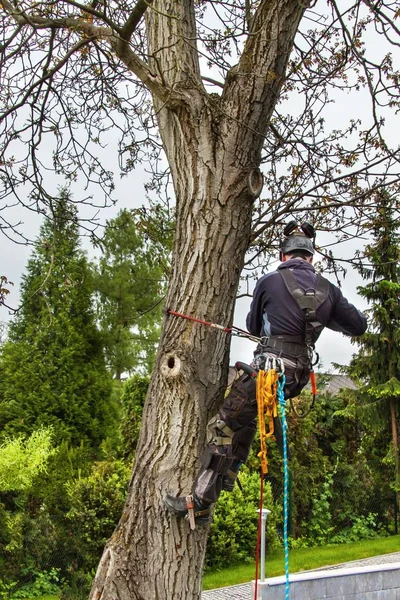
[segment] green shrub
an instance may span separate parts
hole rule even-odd
[[[35,431],[28,437],[20,435],[11,439],[6,439],[0,446],[0,492],[26,493],[32,486],[34,479],[38,477],[42,472],[46,471],[49,458],[56,452],[52,445],[53,430],[50,426],[49,428],[41,428]]]
[[[306,537],[311,546],[316,546],[328,543],[334,529],[332,522],[332,517],[330,503],[332,497],[333,473],[327,473],[324,481],[318,494],[315,494],[312,500],[312,510],[310,519],[306,522],[302,523],[303,530],[306,532],[304,537]]]
[[[13,581],[8,581],[3,578],[1,579],[0,580],[0,600],[9,600],[13,591],[16,587],[17,586],[17,582]]]
[[[33,493],[34,487],[47,476],[49,461],[55,457],[58,451],[52,447],[52,428],[40,428],[28,437],[21,436],[5,440],[0,446],[0,580],[6,581],[8,577],[12,582],[21,580],[23,571],[29,569],[39,572],[51,566],[43,563],[43,555],[47,553],[52,543],[54,531],[50,531],[46,519],[47,514],[44,506],[34,498]],[[45,527],[40,544],[36,538],[36,534]]]
[[[9,582],[0,581],[0,600],[21,600],[41,597],[47,594],[58,595],[60,591],[60,586],[61,582],[60,577],[59,570],[53,568],[47,571],[38,572],[33,571],[29,573],[25,573],[25,576],[29,576],[32,580],[22,586],[15,581]]]
[[[123,457],[129,461],[133,460],[139,436],[141,424],[143,408],[149,384],[149,377],[141,374],[135,374],[123,384],[121,397],[122,415],[120,429],[123,440]]]
[[[123,507],[125,501],[130,471],[121,460],[99,462],[94,464],[90,476],[80,477],[67,483],[66,489],[71,507],[66,516],[70,524],[71,536],[77,546],[77,556],[78,570],[87,572],[96,567],[101,556],[102,551],[107,541],[113,532],[122,513]]]
[[[376,520],[376,515],[370,512],[367,516],[355,517],[353,524],[348,528],[333,536],[330,541],[331,544],[344,544],[378,537],[380,534]]]
[[[90,574],[91,573],[76,572],[70,577],[68,584],[63,586],[61,592],[60,596],[60,600],[86,600],[89,596],[93,581],[94,577],[94,573]]]
[[[243,467],[239,476],[243,491],[236,485],[232,493],[222,492],[215,509],[207,547],[206,560],[206,567],[211,570],[222,568],[235,564],[252,561],[255,557],[257,541],[258,516],[260,485],[260,476],[256,473],[249,473],[247,469]],[[268,507],[271,513],[268,517],[266,526],[267,552],[271,553],[280,545],[277,533],[277,523],[281,510],[274,506],[270,485],[266,483],[264,494],[264,507]]]

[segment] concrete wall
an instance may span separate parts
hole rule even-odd
[[[301,573],[290,575],[289,582],[290,600],[400,600],[400,563],[378,565],[348,568],[342,568]],[[285,577],[274,577],[258,583],[257,600],[285,600]],[[255,593],[255,582],[252,582],[252,599]]]

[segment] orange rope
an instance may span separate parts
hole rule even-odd
[[[277,382],[279,377],[277,371],[272,369],[267,372],[263,370],[258,371],[256,394],[258,410],[258,422],[260,434],[260,442],[261,450],[258,455],[261,463],[260,476],[260,496],[256,554],[255,592],[254,599],[257,600],[258,588],[258,581],[259,561],[261,530],[261,525],[263,502],[264,478],[268,470],[268,464],[266,440],[274,435],[274,417],[277,417]],[[266,430],[266,420],[268,423],[268,433]]]
[[[274,417],[277,417],[277,389],[278,373],[273,368],[267,372],[260,370],[257,376],[257,394],[258,416],[258,421],[260,433],[260,442],[261,450],[258,456],[260,459],[262,473],[265,475],[268,471],[268,465],[266,440],[274,435]],[[268,423],[268,433],[266,430],[266,419]]]

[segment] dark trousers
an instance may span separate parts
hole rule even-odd
[[[202,503],[212,503],[216,502],[224,485],[224,478],[235,476],[241,465],[247,460],[256,432],[257,407],[256,396],[256,380],[249,375],[245,374],[240,375],[236,370],[236,376],[232,384],[228,389],[219,413],[208,424],[209,434],[207,446],[201,458],[201,466],[194,484],[193,492]],[[297,396],[308,381],[310,371],[307,356],[294,357],[282,357],[285,368],[285,399]],[[274,434],[280,447],[282,447],[282,430],[280,420],[275,418]],[[266,356],[277,358],[275,352],[265,352]]]

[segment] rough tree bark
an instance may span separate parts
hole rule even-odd
[[[157,0],[146,12],[146,23],[152,75],[165,91],[159,95],[157,86],[151,86],[163,143],[172,172],[177,206],[172,276],[165,306],[222,324],[231,324],[239,279],[250,237],[251,211],[254,195],[249,187],[249,174],[257,174],[264,135],[280,90],[294,37],[304,11],[304,5],[297,0],[262,0],[252,22],[252,28],[239,63],[228,75],[222,95],[209,95],[202,85],[197,50],[193,0]],[[120,523],[106,547],[98,569],[91,595],[92,600],[170,600],[174,598],[194,600],[200,598],[202,570],[207,534],[205,529],[190,531],[188,522],[175,519],[165,512],[163,502],[166,493],[189,493],[205,438],[205,426],[221,399],[226,379],[229,338],[223,333],[168,316],[164,322],[163,333],[143,415],[142,428],[127,500]],[[121,55],[128,50],[120,46]]]

